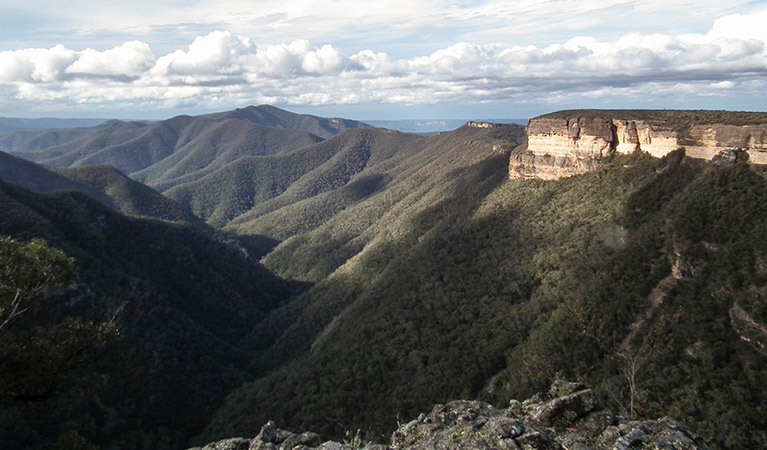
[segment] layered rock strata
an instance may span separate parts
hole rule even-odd
[[[578,383],[555,382],[547,393],[539,394],[523,402],[512,400],[507,409],[500,409],[481,402],[461,400],[435,406],[429,414],[421,414],[418,418],[400,426],[393,434],[389,445],[355,442],[340,443],[331,441],[320,443],[320,437],[313,433],[291,433],[277,428],[273,422],[268,422],[254,439],[234,438],[206,445],[202,450],[349,450],[363,448],[369,450],[413,450],[458,449],[487,450],[493,449],[516,450],[617,450],[640,449],[693,450],[707,449],[700,439],[677,421],[667,418],[656,420],[639,420],[622,416],[604,408],[591,390]]]
[[[677,149],[684,147],[687,157],[709,160],[722,151],[733,150],[744,150],[749,156],[750,163],[767,165],[767,124],[730,125],[701,123],[680,127],[675,127],[660,120],[646,120],[616,117],[595,117],[585,116],[568,118],[543,116],[530,120],[527,126],[528,142],[527,150],[510,158],[509,178],[527,178],[556,179],[590,171],[599,166],[602,159],[614,152],[625,154],[640,150],[660,158]]]

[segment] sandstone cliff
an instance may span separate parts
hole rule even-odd
[[[357,436],[344,443],[330,441],[322,443],[319,436],[311,432],[293,433],[276,428],[274,422],[267,423],[255,438],[235,438],[209,444],[201,450],[350,450],[363,448],[367,450],[406,450],[461,449],[484,450],[498,449],[519,450],[563,450],[567,449],[594,450],[660,449],[675,450],[701,450],[707,448],[699,438],[673,419],[639,420],[619,415],[602,407],[591,390],[577,383],[555,382],[547,393],[539,394],[523,402],[512,400],[507,409],[499,409],[481,402],[461,400],[435,406],[431,412],[402,425],[394,432],[388,445],[365,443]]]
[[[722,151],[737,149],[746,151],[752,164],[767,164],[767,113],[743,113],[712,111],[563,111],[531,119],[527,125],[528,143],[527,151],[511,157],[509,170],[510,178],[528,178],[555,179],[591,171],[598,167],[602,159],[614,152],[627,154],[639,149],[656,157],[661,157],[679,148],[684,148],[688,157],[709,160]]]

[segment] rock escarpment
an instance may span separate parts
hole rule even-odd
[[[639,149],[656,157],[662,157],[674,150],[684,147],[687,157],[709,160],[722,151],[733,150],[742,150],[748,153],[750,161],[755,164],[767,164],[767,113],[732,113],[708,111],[564,111],[531,119],[527,125],[528,143],[527,150],[511,157],[509,170],[510,178],[528,178],[555,179],[591,171],[598,167],[602,159],[615,152],[627,154]]]
[[[254,439],[237,438],[221,441],[204,446],[202,450],[307,450],[311,449],[332,450],[350,450],[356,448],[364,448],[369,450],[494,449],[523,450],[529,449],[548,450],[617,450],[640,449],[692,450],[707,448],[699,438],[673,419],[639,420],[622,416],[604,408],[591,390],[577,383],[555,382],[547,393],[539,394],[523,402],[512,400],[508,409],[500,409],[478,401],[461,400],[435,406],[430,413],[420,415],[417,419],[402,425],[394,432],[388,445],[353,442],[340,443],[331,441],[320,443],[320,437],[313,433],[292,433],[277,429],[273,422],[268,422]]]

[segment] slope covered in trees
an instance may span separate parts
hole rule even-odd
[[[359,427],[378,439],[432,403],[477,396],[500,405],[543,389],[558,376],[593,383],[616,407],[645,416],[673,415],[689,423],[715,448],[760,448],[766,441],[767,416],[761,408],[767,364],[763,348],[767,318],[764,307],[766,218],[760,205],[767,200],[766,181],[742,161],[721,160],[702,166],[674,154],[661,161],[640,154],[616,158],[600,172],[552,182],[506,180],[504,156],[488,157],[434,181],[437,191],[416,193],[428,206],[410,207],[387,227],[377,226],[374,239],[360,244],[356,253],[342,253],[348,241],[334,241],[331,231],[341,227],[333,219],[311,231],[294,234],[264,260],[282,273],[320,280],[314,287],[275,312],[255,330],[254,337],[274,339],[275,344],[256,361],[262,366],[277,369],[235,391],[208,427],[205,438],[246,434],[270,418],[293,427],[317,430],[331,437]],[[361,204],[343,212],[360,221],[365,207]]]
[[[127,122],[111,121],[92,128],[86,128],[12,133],[0,139],[0,148],[23,158],[49,166],[69,167],[108,163],[130,177],[163,191],[181,183],[193,181],[243,156],[267,156],[287,152],[316,143],[348,128],[369,127],[359,122],[342,119],[329,119],[295,114],[268,106],[260,106],[201,116],[180,116],[157,122]]]
[[[198,118],[181,117],[155,124],[135,124],[140,144],[132,148],[115,135],[92,136],[89,157],[116,144],[129,164],[152,162],[131,175],[149,180],[211,224],[238,235],[274,274],[307,283],[290,286],[236,249],[223,245],[198,228],[119,215],[76,192],[37,195],[3,183],[1,232],[24,241],[42,236],[77,260],[80,283],[72,287],[79,304],[107,314],[119,309],[126,332],[101,368],[112,374],[99,400],[110,406],[81,402],[84,420],[70,422],[90,440],[128,448],[168,448],[199,432],[217,407],[199,442],[255,433],[269,418],[290,429],[312,429],[334,439],[355,428],[374,441],[437,402],[477,397],[504,407],[510,398],[527,398],[560,377],[587,382],[616,409],[646,417],[672,415],[686,422],[715,448],[732,449],[767,447],[767,416],[762,407],[767,376],[767,309],[765,305],[767,224],[767,183],[760,168],[747,165],[736,151],[705,165],[676,152],[659,161],[641,153],[614,156],[595,172],[556,181],[507,180],[508,152],[526,141],[521,126],[467,127],[429,137],[365,128],[341,131],[343,121],[318,122],[261,106]],[[70,181],[115,193],[123,189],[107,167],[55,170]],[[72,158],[67,142],[35,153]],[[276,128],[267,130],[248,124],[258,116]],[[316,124],[339,126],[321,139]]]
[[[0,181],[0,234],[22,241],[41,237],[76,260],[76,278],[52,299],[44,312],[47,321],[70,315],[89,320],[113,322],[120,334],[105,349],[95,369],[105,375],[105,383],[98,395],[54,400],[41,405],[19,405],[6,411],[0,422],[2,448],[47,447],[60,432],[71,428],[91,442],[114,448],[179,448],[201,427],[229,390],[256,373],[248,367],[250,347],[242,342],[250,329],[290,295],[293,288],[267,271],[238,248],[220,242],[198,228],[189,225],[125,216],[77,192],[69,191],[40,195]]]
[[[202,221],[183,206],[148,187],[127,177],[112,167],[107,165],[70,168],[47,168],[0,151],[0,180],[18,185],[35,192],[44,193],[63,190],[73,190],[80,191],[114,209],[130,215],[146,216],[173,221],[179,221],[204,226]]]

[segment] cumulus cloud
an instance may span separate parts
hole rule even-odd
[[[132,79],[140,76],[155,65],[155,57],[148,44],[138,41],[131,41],[102,52],[91,49],[86,49],[79,53],[77,60],[67,67],[64,72],[68,74],[114,77],[118,77]]]
[[[753,39],[767,42],[767,29],[764,25],[767,20],[767,9],[750,14],[735,14],[722,17],[715,21],[708,36],[716,38],[720,37],[743,40],[749,40]]]
[[[49,49],[30,49],[14,51],[6,51],[0,52],[0,81],[43,82],[59,81],[64,70],[77,59],[77,53],[62,46],[61,44]]]
[[[250,53],[254,47],[247,38],[233,35],[225,31],[216,31],[206,36],[197,37],[189,46],[187,50],[178,50],[168,55],[159,58],[153,72],[162,75],[198,75],[235,73],[241,71],[238,62],[241,57]]]
[[[231,107],[249,103],[275,103],[293,105],[368,104],[383,103],[415,104],[505,102],[525,102],[532,98],[553,104],[574,99],[602,99],[612,96],[635,98],[642,95],[682,94],[693,97],[720,96],[745,88],[760,95],[767,89],[767,34],[760,25],[767,19],[767,9],[750,15],[734,15],[718,19],[706,34],[667,35],[630,33],[612,40],[583,36],[544,46],[496,44],[456,43],[425,55],[396,59],[378,49],[362,49],[349,56],[331,44],[314,45],[304,38],[281,44],[260,45],[246,37],[220,30],[196,38],[186,47],[157,58],[146,42],[132,41],[101,52],[91,49],[76,51],[60,45],[49,49],[30,49],[0,52],[0,87],[17,99],[42,102],[50,101],[97,105],[113,102],[129,105]]]

